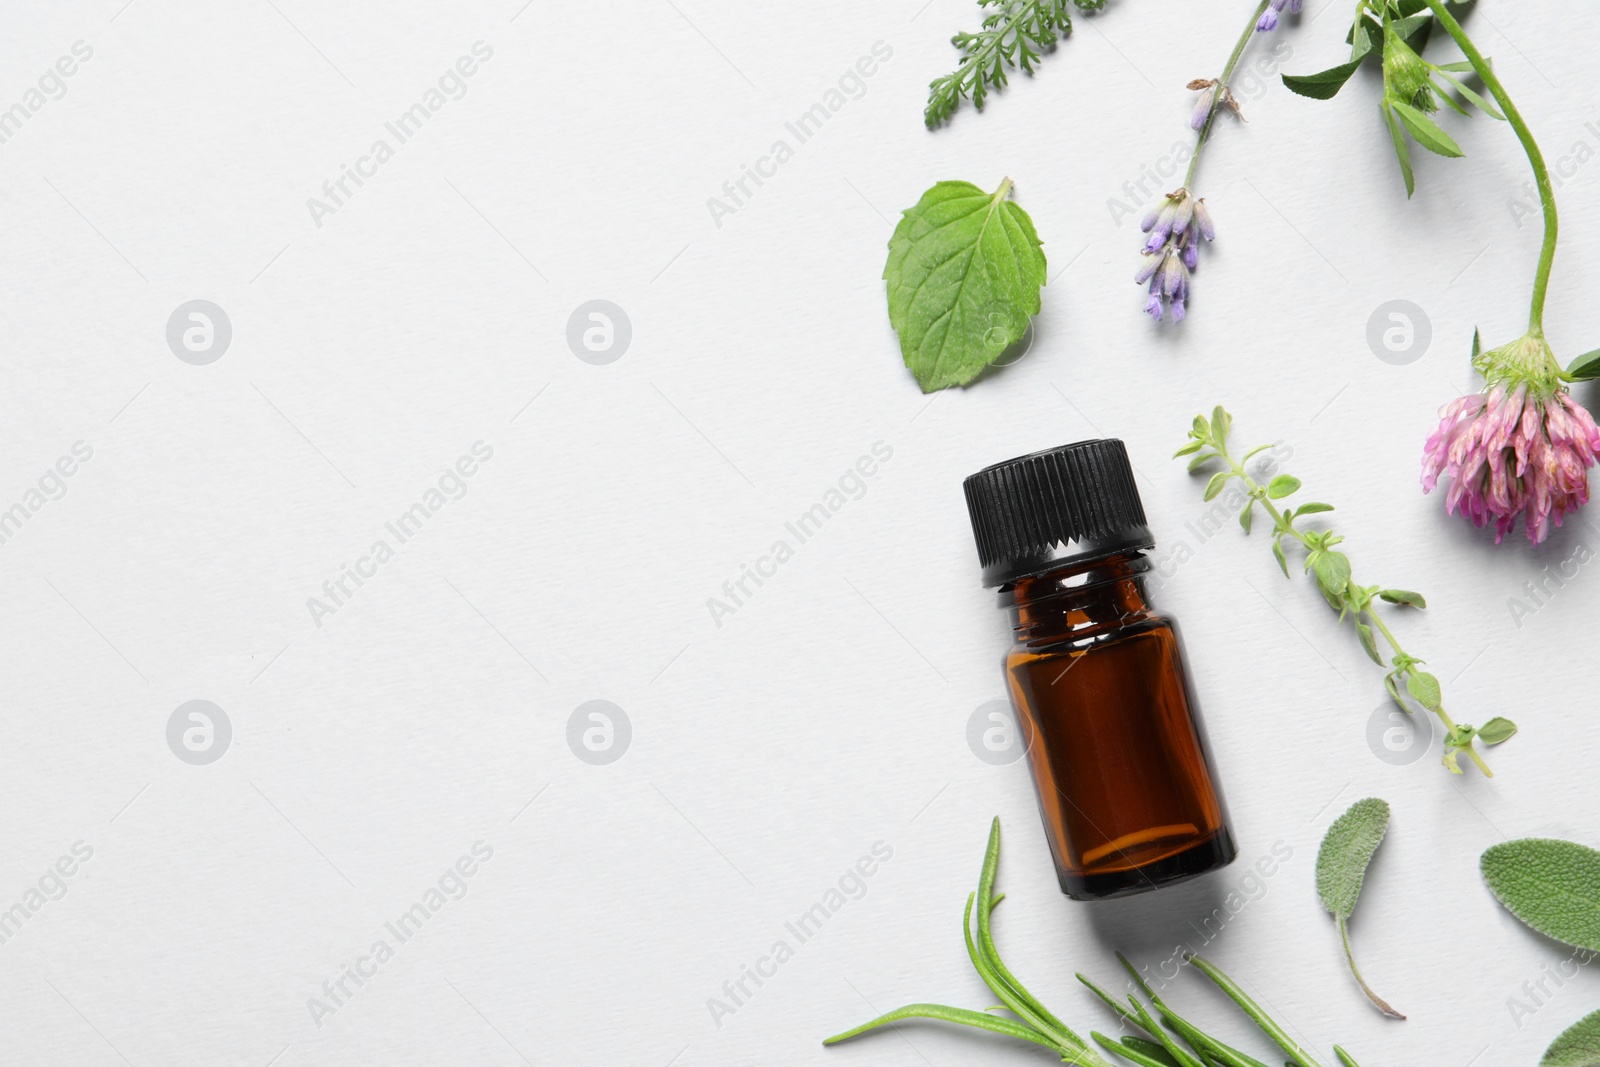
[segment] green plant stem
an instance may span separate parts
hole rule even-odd
[[[1198,134],[1195,148],[1184,177],[1183,187],[1188,188],[1192,183],[1202,153],[1208,141],[1211,130],[1219,110],[1223,103],[1233,72],[1254,34],[1256,24],[1269,5],[1270,0],[1260,0],[1228,59],[1216,86],[1211,106]]]
[[[1252,477],[1241,463],[1234,458],[1224,445],[1215,445],[1219,455],[1230,466],[1232,473],[1241,479],[1249,495],[1264,508],[1273,521],[1275,530],[1283,530],[1309,550],[1306,535],[1294,527],[1292,518],[1286,516],[1272,501],[1265,488]],[[1397,656],[1408,656],[1399,641],[1383,619],[1374,611],[1369,608],[1362,612],[1382,636]],[[1470,744],[1463,750],[1486,777],[1493,777],[1493,772],[1477,750],[1475,744]],[[1435,710],[1448,736],[1456,725],[1442,705]]]
[[[1337,924],[1346,957],[1352,973],[1368,999],[1388,1017],[1404,1020],[1405,1016],[1394,1009],[1374,992],[1361,974],[1354,959],[1348,931],[1346,918],[1342,915],[1337,917]]]
[[[1424,0],[1438,22],[1452,38],[1500,105],[1526,153],[1539,191],[1543,214],[1544,236],[1532,291],[1528,334],[1543,338],[1542,316],[1558,235],[1558,219],[1553,189],[1541,151],[1526,124],[1488,62],[1441,0]]]

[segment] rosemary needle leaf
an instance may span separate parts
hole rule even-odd
[[[1098,1043],[1142,1067],[1173,1067],[1177,1063],[1160,1046],[1144,1044],[1160,1053],[1159,1057],[1149,1052],[1143,1047],[1130,1045],[1116,1041],[1098,1031],[1092,1032],[1092,1036]]]
[[[1291,1058],[1294,1067],[1322,1067],[1316,1059],[1297,1044],[1291,1036],[1274,1020],[1236,983],[1212,964],[1199,955],[1191,955],[1189,961],[1232,999],[1256,1024],[1267,1035]]]
[[[1057,1050],[1056,1043],[1031,1028],[1020,1023],[975,1011],[933,1004],[911,1004],[888,1013],[878,1018],[824,1040],[823,1045],[836,1044],[882,1026],[913,1018],[925,1018],[961,1024],[1028,1041]]]
[[[1340,1062],[1343,1067],[1359,1067],[1355,1060],[1341,1047],[1335,1044],[1334,1051]]]
[[[1082,973],[1078,973],[1076,977],[1114,1011],[1123,1021],[1135,1025],[1139,1025],[1139,1019],[1108,993]]]

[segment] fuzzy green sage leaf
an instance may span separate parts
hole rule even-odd
[[[1600,1011],[1596,1011],[1581,1019],[1559,1035],[1546,1050],[1540,1061],[1540,1067],[1600,1067]]]
[[[1010,199],[1012,181],[1006,178],[992,194],[968,182],[942,181],[926,191],[915,206],[905,211],[889,242],[889,256],[882,276],[886,279],[890,320],[899,335],[903,358],[925,393],[969,382],[1022,337],[1041,307],[1040,288],[1046,283],[1046,261],[1041,242],[1027,213]]]
[[[1491,891],[1514,916],[1538,932],[1576,948],[1600,953],[1600,851],[1569,841],[1529,838],[1504,842],[1486,849],[1480,860],[1480,870]]]
[[[1332,824],[1324,837],[1319,851],[1316,868],[1317,891],[1325,908],[1334,915],[1351,971],[1365,994],[1385,1015],[1400,1019],[1405,1018],[1374,993],[1362,977],[1354,961],[1348,933],[1348,922],[1357,904],[1372,857],[1385,836],[1390,816],[1389,804],[1381,799],[1367,798],[1355,803]]]

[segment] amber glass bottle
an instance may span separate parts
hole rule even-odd
[[[1152,610],[1145,593],[1146,551],[1154,547],[1123,443],[1092,439],[997,464],[966,479],[965,490],[986,584],[999,587],[1000,604],[1012,615],[1015,643],[1004,662],[1009,692],[1025,741],[1044,824],[1063,891],[1074,899],[1102,899],[1158,888],[1228,864],[1236,850],[1173,619]]]

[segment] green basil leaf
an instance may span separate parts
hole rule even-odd
[[[1355,803],[1330,826],[1320,846],[1316,867],[1316,888],[1324,907],[1338,918],[1348,919],[1356,906],[1370,861],[1385,835],[1390,815],[1390,806],[1379,798],[1366,798]]]
[[[1046,258],[1030,217],[1008,197],[1013,184],[1007,178],[992,195],[967,182],[942,181],[925,192],[917,204],[905,212],[889,241],[889,255],[883,274],[887,287],[890,320],[899,336],[904,361],[925,393],[969,382],[1023,336],[1031,320],[1041,309],[1040,288],[1046,283]]]
[[[1596,1011],[1581,1019],[1559,1035],[1546,1050],[1540,1061],[1540,1067],[1595,1067],[1600,1064],[1600,1011]]]
[[[1365,52],[1345,63],[1313,74],[1300,76],[1284,74],[1282,80],[1285,86],[1297,94],[1314,99],[1332,99],[1361,65],[1365,58]]]
[[[1419,144],[1431,151],[1446,157],[1461,157],[1464,153],[1453,139],[1424,112],[1402,101],[1394,100],[1389,103],[1406,129]]]
[[[1600,378],[1600,348],[1575,358],[1567,369],[1567,373],[1577,380],[1582,381]]]
[[[1422,595],[1411,591],[1396,589],[1386,589],[1379,592],[1379,597],[1388,603],[1421,608],[1426,608],[1426,601]]]
[[[1491,891],[1514,916],[1538,932],[1576,948],[1600,953],[1600,851],[1569,841],[1528,838],[1493,845],[1481,855],[1480,870]]]
[[[1273,499],[1281,499],[1295,492],[1302,484],[1298,478],[1286,474],[1274,477],[1267,486],[1267,495]]]

